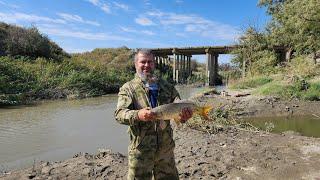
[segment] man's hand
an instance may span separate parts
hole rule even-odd
[[[138,112],[138,117],[140,121],[150,121],[154,119],[155,115],[155,113],[151,112],[150,108],[148,107],[146,108],[140,109]]]
[[[193,113],[191,109],[189,108],[183,108],[181,113],[180,114],[180,119],[181,123],[185,123],[186,121],[192,117]]]

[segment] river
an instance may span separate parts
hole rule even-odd
[[[78,152],[83,152],[96,153],[98,148],[109,148],[116,152],[127,154],[128,136],[126,132],[127,126],[119,124],[115,121],[113,114],[116,106],[117,94],[100,97],[77,100],[64,100],[42,101],[30,106],[17,106],[4,109],[0,109],[0,172],[21,168],[32,165],[36,161],[60,161],[71,157]],[[203,90],[205,88],[194,88],[183,86],[178,86],[177,88],[183,99],[187,98]]]

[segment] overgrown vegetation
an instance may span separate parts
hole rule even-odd
[[[69,55],[63,51],[60,47],[39,32],[36,27],[26,28],[1,23],[0,26],[0,85],[0,105],[20,104],[36,99],[64,98],[69,97],[69,98],[88,97],[117,92],[119,87],[125,82],[132,78],[134,73],[132,57],[132,51],[126,47],[105,49],[96,49],[91,52]]]
[[[249,27],[239,39],[238,43],[239,48],[233,52],[234,56],[233,63],[237,65],[242,72],[242,77],[246,77],[233,83],[232,87],[241,89],[250,88],[259,88],[254,92],[265,95],[275,95],[285,99],[296,98],[306,100],[319,100],[320,96],[318,87],[320,74],[319,56],[320,46],[320,3],[316,0],[260,0],[259,5],[267,8],[267,12],[272,18],[265,30],[259,31],[255,28]],[[281,51],[285,50],[286,54]],[[235,75],[233,78],[236,79]]]
[[[75,59],[67,59],[60,62],[56,62],[48,61],[47,59],[39,58],[33,61],[26,61],[9,57],[0,57],[0,92],[4,95],[0,96],[0,104],[16,104],[23,103],[30,100],[36,99],[64,98],[69,97],[73,98],[80,97],[88,97],[117,92],[119,86],[132,77],[133,73],[129,73],[124,69],[120,69],[104,66],[92,66],[81,64]]]
[[[54,61],[60,61],[64,58],[70,56],[65,52],[55,42],[50,41],[48,37],[40,33],[36,27],[26,28],[22,28],[14,25],[10,25],[5,23],[0,22],[0,56],[7,55],[12,56],[22,57],[28,57],[29,60],[33,60],[39,57],[43,57]]]
[[[214,134],[227,129],[229,128],[233,128],[241,130],[250,131],[259,131],[260,129],[247,122],[240,122],[233,118],[231,107],[226,106],[222,106],[218,108],[216,108],[209,113],[209,119],[211,120],[204,120],[199,116],[195,116],[188,120],[186,124],[189,127],[212,134]]]

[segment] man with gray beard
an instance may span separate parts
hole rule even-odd
[[[155,67],[154,56],[150,50],[138,50],[135,56],[135,63],[136,73],[134,79],[124,84],[120,89],[118,96],[118,101],[117,108],[115,112],[115,117],[118,122],[129,126],[128,131],[130,138],[130,144],[128,150],[128,158],[129,164],[128,179],[150,179],[154,178],[155,180],[162,179],[179,179],[178,171],[175,165],[174,152],[174,148],[175,144],[173,140],[173,131],[169,121],[160,120],[155,122],[154,118],[155,114],[151,112],[151,108],[161,105],[171,103],[180,98],[179,94],[173,85],[161,79],[156,78],[153,73]],[[187,121],[192,115],[192,111],[186,108],[181,111],[180,120],[183,123]]]

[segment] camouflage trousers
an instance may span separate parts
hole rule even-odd
[[[144,139],[145,144],[136,148],[129,147],[128,159],[129,163],[128,164],[129,168],[128,175],[128,180],[149,180],[153,179],[158,180],[175,180],[179,179],[178,171],[175,165],[174,152],[173,153],[174,148],[174,144],[173,139],[171,144],[163,144],[157,147],[153,147],[152,145],[156,136],[145,136]]]

